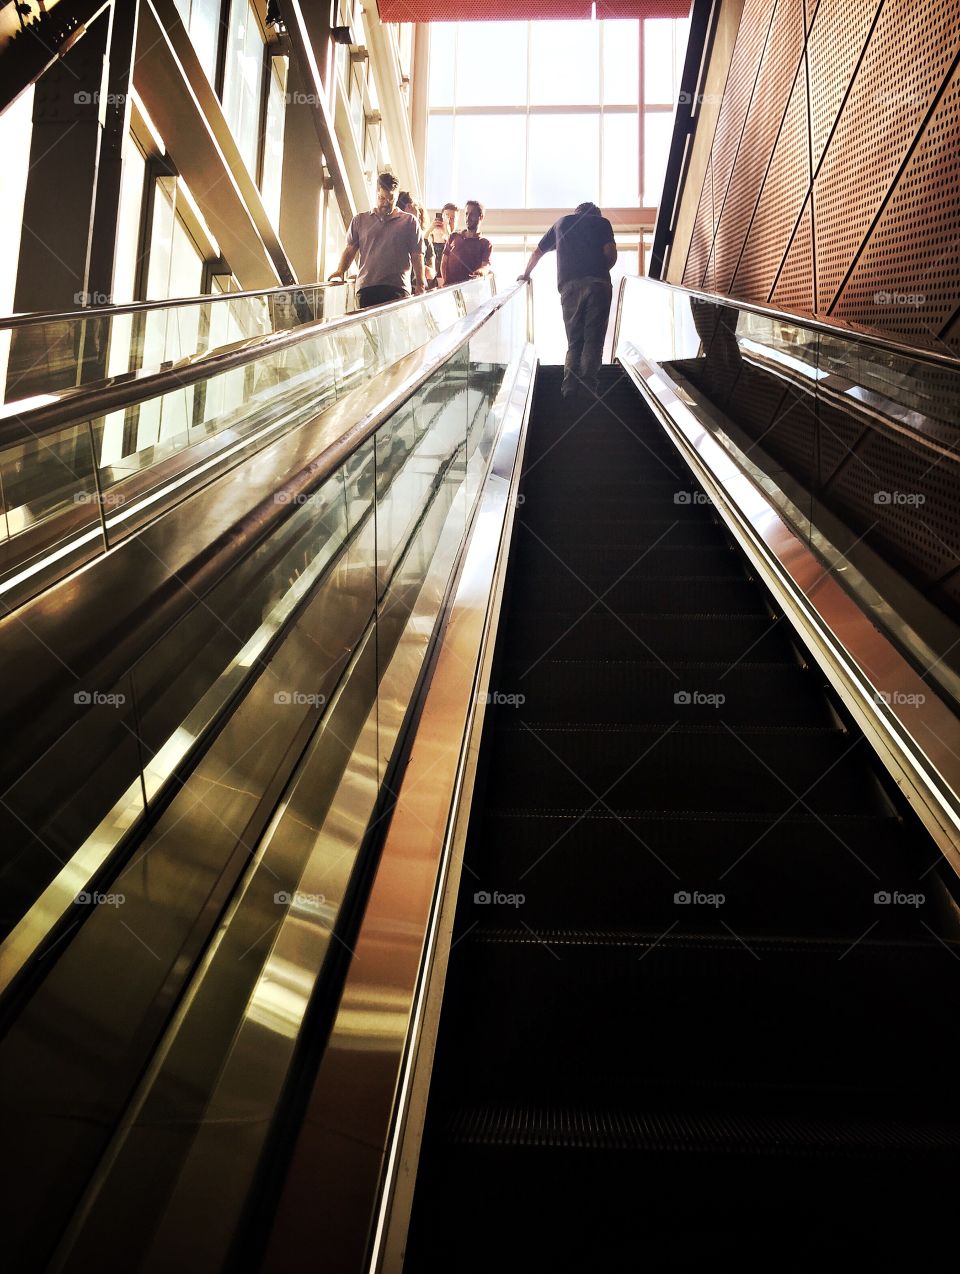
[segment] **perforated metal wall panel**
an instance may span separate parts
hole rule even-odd
[[[840,317],[895,334],[900,340],[960,351],[960,0],[746,0],[711,150],[713,245],[704,264],[708,225],[706,188],[683,193],[699,203],[697,222],[688,252],[683,281],[720,293],[800,311]]]
[[[805,206],[777,280],[768,299],[775,307],[793,312],[810,314],[814,311],[813,260],[813,235],[811,205],[809,201]]]
[[[902,175],[880,215],[832,312],[836,315],[875,325],[906,338],[933,339],[947,326],[957,306],[957,281],[960,275],[960,72],[956,68],[933,114],[908,159]],[[960,30],[955,38],[960,52]]]
[[[885,0],[815,183],[818,300],[820,308],[828,312],[915,138],[960,46],[960,0],[939,0],[936,5],[917,4],[912,0]]]
[[[715,253],[717,290],[729,294],[771,156],[795,79],[803,45],[803,0],[778,0],[732,173],[716,239]]]
[[[879,7],[879,0],[821,0],[809,32],[807,54],[810,81],[811,145],[814,173],[819,164],[856,66],[864,49],[870,28]]]
[[[800,58],[793,87],[778,140],[762,188],[740,261],[733,279],[732,291],[739,296],[769,296],[787,250],[810,180],[808,138],[807,86],[804,64]],[[807,269],[809,274],[810,261],[808,256]]]
[[[704,287],[708,261],[712,247],[714,228],[712,201],[712,159],[708,164],[682,278],[684,285],[697,289]]]
[[[746,0],[720,107],[712,148],[713,205],[715,222],[721,218],[728,187],[759,69],[760,62],[772,17],[772,8],[768,0]]]

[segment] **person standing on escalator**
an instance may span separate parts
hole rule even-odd
[[[612,226],[594,203],[584,201],[572,213],[560,218],[543,237],[533,252],[519,281],[529,282],[532,271],[545,252],[557,251],[557,282],[568,344],[561,392],[564,399],[571,399],[579,390],[589,398],[597,396],[599,370],[612,299],[610,272],[618,257]]]
[[[419,295],[425,291],[423,236],[416,218],[396,207],[398,179],[390,173],[380,173],[377,185],[377,205],[373,210],[357,214],[351,221],[344,250],[337,268],[329,277],[330,281],[343,278],[351,263],[359,254],[360,266],[357,284],[358,306],[362,309],[399,300],[412,294]]]
[[[477,201],[471,199],[465,204],[466,230],[450,234],[445,248],[441,264],[442,286],[461,284],[488,272],[492,253],[492,246],[489,240],[480,235],[479,230],[484,214],[483,206]]]

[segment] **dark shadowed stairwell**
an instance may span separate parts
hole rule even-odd
[[[671,443],[618,368],[603,368],[600,402],[573,408],[560,402],[558,368],[539,373],[492,691],[446,990],[405,1269],[409,1272],[743,1269],[784,1271],[934,1268],[935,1252],[950,1239],[960,1131],[953,1100],[960,1041],[960,925],[939,851],[895,795],[868,745],[835,707],[818,667],[799,650]]]

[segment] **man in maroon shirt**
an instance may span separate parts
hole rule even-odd
[[[464,231],[452,234],[446,244],[441,263],[441,276],[443,285],[459,284],[485,273],[489,268],[492,246],[489,240],[480,236],[479,227],[484,215],[484,209],[478,201],[469,200],[465,205],[467,227]]]

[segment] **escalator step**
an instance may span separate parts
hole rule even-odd
[[[737,932],[858,936],[871,928],[877,938],[915,936],[919,918],[934,932],[951,933],[953,906],[934,870],[941,857],[934,843],[912,844],[897,819],[833,816],[827,823],[799,808],[778,819],[626,813],[597,804],[575,812],[529,808],[484,810],[464,855],[473,889],[466,894],[461,919],[464,929],[480,916],[474,894],[524,895],[521,916],[531,926],[635,928],[640,923],[662,932],[675,922],[723,931],[728,924]],[[721,894],[724,902],[716,907],[697,900]],[[902,902],[911,895],[924,898],[917,906]],[[891,900],[878,905],[877,895]]]
[[[569,611],[554,611],[518,616],[509,652],[518,664],[524,665],[542,657],[564,660],[602,657],[618,660],[636,655],[649,658],[651,651],[666,662],[696,662],[706,649],[714,660],[735,662],[744,657],[752,664],[795,662],[784,626],[765,615],[657,615],[626,613],[614,615],[600,604],[586,614]]]
[[[733,1087],[742,1109],[772,1090],[802,1094],[806,1089],[842,1091],[844,1103],[871,1102],[870,1091],[882,1091],[884,1114],[893,1114],[892,1093],[904,1111],[936,1110],[952,1082],[960,1039],[960,1017],[945,1011],[955,980],[957,945],[937,939],[918,922],[915,939],[877,942],[868,934],[834,940],[765,938],[731,931],[723,934],[537,929],[518,923],[522,908],[505,906],[514,913],[503,929],[480,923],[464,934],[451,953],[451,981],[457,983],[451,1017],[453,1057],[445,1057],[445,1072],[456,1076],[457,1102],[576,1103],[631,1102],[650,1084],[673,1089],[680,1105],[687,1086]]]
[[[606,607],[620,613],[633,611],[663,614],[703,613],[708,612],[756,614],[763,612],[763,600],[752,582],[732,572],[736,565],[731,562],[731,574],[725,577],[707,575],[678,578],[630,578],[614,583],[591,587],[579,581],[567,570],[558,570],[547,575],[523,579],[516,575],[510,582],[513,594],[523,591],[525,604],[531,613],[546,610],[567,610],[579,607],[585,609],[601,596]]]
[[[549,517],[527,516],[522,508],[517,524],[524,529],[518,531],[518,545],[522,534],[529,538],[536,536],[566,557],[570,546],[599,549],[635,547],[637,556],[646,547],[656,542],[671,546],[692,546],[717,547],[724,543],[722,534],[706,510],[700,518],[687,517],[665,527],[662,519],[642,520],[635,518],[593,518],[586,522],[580,522],[575,518],[554,514]]]
[[[835,814],[863,814],[883,812],[880,790],[862,760],[866,740],[840,732],[799,738],[788,733],[749,740],[729,730],[702,732],[677,727],[666,734],[645,728],[635,731],[524,723],[497,730],[489,779],[492,808],[588,808],[601,792],[607,808],[779,816],[795,809],[828,818]],[[538,776],[535,786],[528,779],[534,772]]]
[[[460,1145],[515,1147],[560,1147],[577,1149],[688,1153],[735,1152],[768,1155],[873,1155],[877,1152],[937,1155],[960,1148],[960,1120],[928,1119],[907,1120],[836,1116],[829,1118],[804,1110],[798,1115],[776,1111],[766,1117],[737,1111],[700,1109],[682,1113],[663,1101],[659,1107],[608,1109],[496,1105],[454,1108],[444,1128],[445,1140]]]
[[[800,1154],[768,1147],[770,1137],[757,1133],[750,1152],[740,1143],[704,1154],[543,1146],[438,1145],[428,1176],[432,1208],[415,1215],[405,1268],[415,1274],[488,1274],[491,1268],[573,1274],[597,1270],[696,1272],[735,1268],[741,1274],[847,1274],[851,1270],[934,1269],[952,1238],[950,1220],[953,1209],[951,1176],[942,1154],[906,1143],[919,1135],[905,1129],[903,1146],[891,1147],[893,1121],[883,1150],[851,1157],[849,1146],[839,1145],[836,1152]],[[878,1138],[885,1134],[878,1120],[864,1129]]]
[[[741,564],[726,545],[686,545],[669,542],[668,528],[663,528],[660,539],[646,546],[573,546],[566,544],[558,551],[541,535],[531,531],[519,543],[512,562],[519,588],[532,579],[571,578],[574,583],[582,581],[599,590],[619,580],[628,583],[637,579],[651,579],[713,576],[717,578],[742,578]]]
[[[600,660],[574,662],[543,658],[533,664],[510,663],[500,670],[490,694],[498,707],[497,724],[515,724],[521,719],[546,723],[579,722],[592,725],[639,722],[665,730],[676,722],[692,725],[725,723],[730,727],[775,725],[826,726],[833,722],[826,700],[819,691],[818,676],[797,666],[725,662],[666,666],[638,643],[638,654],[649,662]]]

